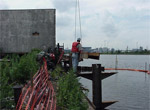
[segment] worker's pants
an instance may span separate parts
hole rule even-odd
[[[78,53],[72,53],[72,62],[73,72],[77,72],[78,60]]]

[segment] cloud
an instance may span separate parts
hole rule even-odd
[[[34,4],[35,6],[35,10],[36,8],[41,9],[45,9],[45,8],[49,9],[53,8],[53,4],[51,0],[44,0],[44,3],[43,0],[35,0]]]
[[[66,12],[75,7],[75,0],[52,0],[54,6],[58,11],[62,12]]]
[[[106,37],[113,37],[113,38],[117,37],[117,30],[115,26],[116,25],[114,25],[110,23],[109,24],[105,24],[102,28],[103,32],[108,36]]]
[[[150,48],[150,43],[148,43],[148,41],[150,42],[150,26],[149,28],[150,16],[150,1],[148,0],[116,0],[112,2],[112,0],[94,0],[94,2],[91,0],[80,0],[80,5],[82,29],[82,42],[83,46],[87,46],[96,47],[104,46],[105,42],[107,42],[108,46],[115,48],[119,48],[121,49],[126,48],[127,44],[130,48],[135,47],[135,43],[139,41],[139,45],[146,47],[148,44]],[[64,43],[67,47],[71,48],[71,44],[75,39],[75,2],[76,0],[41,0],[0,0],[0,9],[21,9],[52,8],[56,9],[56,36],[57,42],[62,43]],[[79,38],[80,29],[79,26],[79,22],[77,22],[77,34]],[[77,19],[78,21],[78,16]]]
[[[64,27],[68,26],[72,26],[74,22],[74,21],[71,20],[73,19],[72,15],[67,14],[69,15],[65,14],[65,15],[60,13],[58,14],[60,15],[56,14],[57,15],[56,20],[56,26],[59,27],[63,28]]]
[[[103,22],[101,22],[101,28],[102,32],[107,36],[105,37],[113,37],[113,38],[117,37],[118,33],[118,29],[117,24],[114,18],[113,17],[112,13],[108,11],[104,11],[102,16],[101,19]]]
[[[8,9],[9,8],[7,4],[4,0],[0,0],[0,9]]]
[[[43,9],[48,8],[52,8],[53,5],[52,4],[51,0],[43,0],[45,1],[41,0],[5,0],[5,2],[9,7],[11,9],[40,9],[38,8]]]

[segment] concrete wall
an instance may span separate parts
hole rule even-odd
[[[31,49],[36,48],[40,48],[42,49],[44,45],[47,49],[49,47],[54,48],[55,46],[55,9],[32,9],[30,10],[0,10],[0,49],[2,49],[2,52],[5,53],[23,53],[31,51]],[[35,35],[32,34],[35,33]]]

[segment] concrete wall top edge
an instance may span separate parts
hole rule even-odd
[[[56,9],[51,8],[53,9],[0,9],[0,11],[29,11],[32,10],[30,11],[37,10],[54,10],[55,12]]]

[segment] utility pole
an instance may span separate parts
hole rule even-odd
[[[128,54],[128,47],[127,45],[126,51]]]

